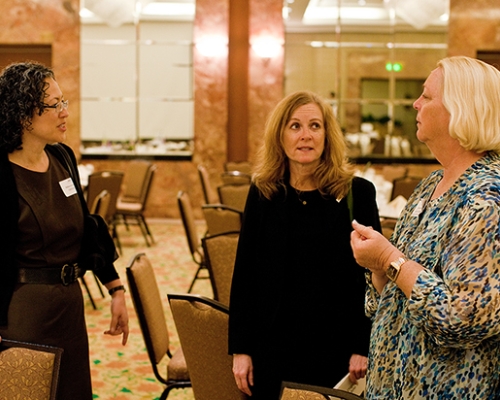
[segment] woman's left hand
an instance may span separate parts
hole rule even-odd
[[[366,376],[368,360],[367,357],[356,354],[353,354],[350,359],[349,364],[349,378],[352,383],[356,383],[358,379],[360,379]]]
[[[126,345],[129,333],[129,328],[128,324],[129,320],[125,300],[124,291],[120,290],[115,292],[112,296],[111,307],[112,318],[109,330],[105,331],[104,334],[108,334],[114,336],[119,335],[123,335],[122,340],[122,344]]]

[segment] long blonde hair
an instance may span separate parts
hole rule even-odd
[[[289,163],[284,149],[283,140],[285,128],[295,111],[301,106],[313,103],[319,106],[323,116],[325,132],[324,150],[321,156],[319,164],[313,173],[313,179],[321,194],[341,198],[347,195],[353,176],[353,169],[347,160],[346,153],[347,148],[344,136],[334,116],[332,107],[317,94],[307,91],[300,91],[289,95],[280,101],[270,115],[265,125],[264,142],[257,155],[254,171],[253,180],[255,184],[267,199],[271,199],[278,191],[280,186],[286,187],[285,177],[289,172]]]

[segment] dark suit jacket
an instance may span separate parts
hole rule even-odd
[[[284,189],[270,201],[261,196],[256,186],[252,185],[249,192],[239,242],[233,277],[230,304],[229,335],[229,354],[248,354],[253,356],[264,348],[269,338],[269,330],[277,318],[276,314],[281,304],[282,296],[286,289],[283,285],[284,277],[287,272],[287,267],[284,263],[289,223],[283,210],[286,197]],[[355,263],[349,243],[351,229],[347,197],[339,202],[332,198],[327,198],[328,206],[325,218],[336,241],[344,243],[342,251],[333,253],[324,261],[328,268],[337,270],[339,282],[332,282],[330,288],[332,298],[338,300],[338,306],[331,314],[331,320],[324,323],[341,324],[342,328],[332,330],[332,341],[336,339],[337,332],[341,332],[341,340],[350,348],[351,354],[367,355],[371,325],[364,313],[365,270]],[[353,215],[357,221],[381,231],[380,223],[373,184],[361,178],[353,178]]]

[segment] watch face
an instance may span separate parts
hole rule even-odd
[[[393,281],[395,280],[398,274],[399,270],[399,268],[397,268],[393,265],[391,264],[388,269],[386,273],[387,277]]]

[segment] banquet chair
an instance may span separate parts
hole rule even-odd
[[[175,352],[171,352],[169,334],[162,300],[159,291],[153,268],[148,258],[143,252],[133,257],[126,268],[127,280],[135,311],[137,316],[148,355],[156,379],[166,386],[159,399],[165,400],[172,389],[190,387],[191,385],[189,374],[182,348],[178,348]],[[169,359],[165,374],[160,373],[158,366],[164,360],[165,354]]]
[[[364,398],[354,394],[343,390],[310,385],[290,382],[282,382],[280,400],[333,400],[337,399],[350,400],[361,400]]]
[[[222,185],[218,187],[219,196],[222,204],[229,206],[243,212],[245,207],[247,197],[250,186],[250,184],[240,184],[236,185],[228,184],[226,185]]]
[[[407,200],[413,192],[415,188],[422,179],[421,177],[409,176],[404,177],[395,179],[393,182],[393,186],[390,201],[394,200],[397,196],[402,196]]]
[[[234,232],[229,232],[202,238],[202,244],[206,259],[206,263],[209,273],[214,295],[214,299],[228,306],[229,304],[230,292],[239,236],[239,231]]]
[[[178,205],[189,249],[193,260],[198,266],[198,268],[188,290],[188,294],[191,292],[195,283],[199,279],[208,279],[209,275],[204,275],[204,271],[207,271],[205,257],[199,236],[197,232],[194,215],[190,198],[187,192],[179,191],[177,197]]]
[[[146,244],[149,248],[154,243],[154,239],[145,219],[144,214],[145,209],[153,179],[157,166],[151,162],[144,160],[132,160],[129,164],[127,172],[124,178],[123,190],[117,201],[115,213],[113,219],[114,226],[123,223],[127,228],[130,221],[138,225],[145,239]]]
[[[114,240],[120,252],[121,252],[121,245],[113,222],[118,198],[121,190],[121,186],[124,178],[124,173],[120,171],[98,171],[100,172],[95,172],[89,175],[87,190],[87,203],[90,209],[95,199],[103,190],[107,190],[110,194],[110,197],[105,219],[109,226]]]
[[[22,399],[55,400],[59,377],[60,365],[63,349],[56,347],[16,341],[3,338],[0,344],[0,399]]]
[[[221,179],[223,184],[226,185],[241,185],[250,184],[251,182],[251,175],[240,171],[226,171],[222,173],[221,174]]]
[[[197,168],[201,184],[204,200],[206,204],[215,204],[220,203],[220,199],[217,191],[213,188],[207,168],[203,164],[199,164]]]
[[[241,400],[249,398],[237,388],[232,371],[232,356],[228,354],[228,307],[212,299],[198,295],[186,294],[167,294],[179,338],[186,360],[189,369],[194,397],[198,400]]]
[[[220,204],[205,204],[201,206],[207,228],[206,236],[207,235],[213,236],[222,233],[233,231],[238,231],[241,229],[242,217],[242,212],[231,207]]]
[[[110,193],[106,190],[102,190],[95,198],[89,210],[90,214],[97,214],[105,219],[106,217],[110,199],[111,197]],[[96,305],[84,276],[83,275],[80,279],[82,283],[85,288],[92,306],[95,311],[97,309]],[[97,277],[93,271],[91,271],[94,277],[94,279],[103,299],[105,296],[102,287]]]
[[[248,161],[229,161],[225,163],[224,164],[224,170],[227,171],[237,171],[245,173],[250,175],[252,171],[252,164]]]

